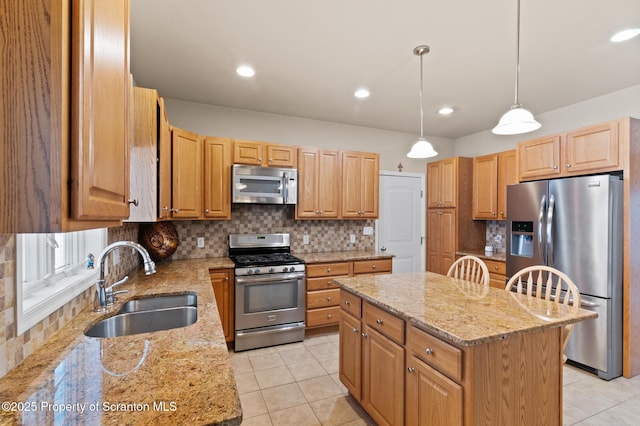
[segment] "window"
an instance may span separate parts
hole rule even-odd
[[[96,259],[101,251],[107,244],[107,228],[76,232],[44,234],[17,234],[17,284],[16,289],[18,334],[20,335],[95,283],[97,276],[97,270],[93,268],[93,260],[88,259],[90,254]]]

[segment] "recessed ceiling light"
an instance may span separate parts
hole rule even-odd
[[[613,35],[610,40],[613,42],[620,42],[628,40],[637,36],[640,34],[640,28],[630,28],[632,29],[628,29],[620,31]]]
[[[245,65],[241,66],[239,66],[236,70],[237,74],[243,77],[252,77],[256,74],[253,68],[249,66]]]
[[[443,107],[438,110],[438,114],[443,115],[448,115],[454,112],[454,109],[451,107],[445,106],[447,107]]]
[[[366,98],[370,96],[370,91],[365,88],[360,88],[355,91],[354,96],[361,99]]]

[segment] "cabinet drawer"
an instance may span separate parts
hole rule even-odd
[[[341,314],[339,305],[334,307],[323,308],[308,310],[306,314],[306,326],[311,327],[338,324],[339,320]]]
[[[379,260],[354,261],[354,274],[360,274],[383,273],[387,273],[391,272],[392,268],[392,259],[383,259]]]
[[[497,261],[489,260],[484,260],[485,263],[490,273],[494,274],[505,275],[506,275],[506,262]]]
[[[459,349],[411,325],[407,339],[407,348],[415,353],[415,355],[445,374],[457,381],[462,381],[462,350]]]
[[[357,318],[361,318],[361,314],[362,304],[361,299],[353,294],[341,289],[340,292],[340,308],[349,313]]]
[[[306,272],[308,278],[320,277],[333,276],[343,275],[347,276],[351,275],[351,262],[338,262],[336,263],[332,263],[312,264],[306,265]]]
[[[404,344],[405,321],[367,302],[364,302],[364,308],[363,318],[365,323],[371,327],[374,328],[395,341],[400,344]]]
[[[322,307],[339,306],[340,300],[340,293],[339,289],[334,289],[330,290],[326,290],[307,292],[307,309],[321,308]]]
[[[320,290],[335,289],[340,288],[333,282],[334,278],[341,278],[348,277],[345,275],[343,276],[329,277],[307,278],[306,287],[308,291]]]

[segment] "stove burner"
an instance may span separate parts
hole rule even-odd
[[[288,253],[270,253],[268,254],[251,254],[231,256],[232,259],[236,265],[240,267],[255,266],[271,266],[276,265],[297,264],[304,263],[302,260]]]

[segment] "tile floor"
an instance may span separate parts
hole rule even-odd
[[[303,342],[230,354],[243,409],[243,426],[329,425],[376,425],[348,394],[338,377],[338,333],[307,337]],[[608,382],[567,364],[564,368],[564,425],[595,426],[640,425],[640,376],[630,379],[619,378]]]

